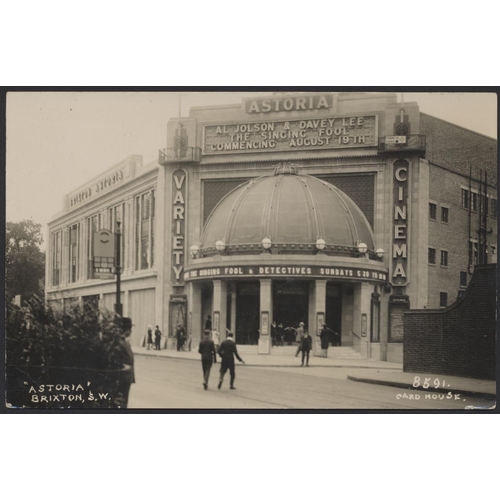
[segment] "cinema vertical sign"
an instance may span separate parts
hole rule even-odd
[[[408,177],[409,163],[405,160],[399,160],[394,163],[394,190],[393,235],[393,249],[392,254],[393,264],[391,277],[393,285],[398,286],[405,286],[407,283],[408,249],[408,214],[407,207]]]
[[[183,286],[184,284],[185,248],[186,214],[186,195],[187,175],[184,170],[178,169],[172,173],[172,228],[171,251],[171,281],[174,286]]]

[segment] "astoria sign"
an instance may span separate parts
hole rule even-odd
[[[324,95],[314,95],[292,96],[286,95],[247,100],[244,103],[245,113],[249,114],[291,111],[322,110],[327,110],[333,107],[333,94],[326,94]]]

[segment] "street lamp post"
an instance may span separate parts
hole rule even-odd
[[[123,316],[123,308],[121,302],[120,303],[121,297],[121,238],[120,221],[116,221],[116,233],[115,231],[116,238],[116,255],[115,270],[117,278],[116,281],[116,294],[115,313],[120,316]]]

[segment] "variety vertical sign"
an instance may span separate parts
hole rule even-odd
[[[172,175],[172,247],[171,270],[171,281],[174,286],[182,286],[184,283],[184,277],[183,273],[185,258],[185,251],[186,197],[186,172],[183,170],[175,170]]]
[[[393,245],[393,250],[392,254],[393,262],[392,281],[394,285],[406,285],[407,281],[407,261],[408,257],[407,252],[408,221],[407,202],[408,176],[409,163],[404,160],[399,160],[394,163],[394,222]]]

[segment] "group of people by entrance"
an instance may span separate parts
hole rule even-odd
[[[158,325],[156,325],[156,327],[154,331],[154,344],[153,341],[153,333],[152,326],[148,324],[147,335],[147,350],[151,350],[152,349],[157,350],[161,350],[161,338],[162,334],[160,330]]]

